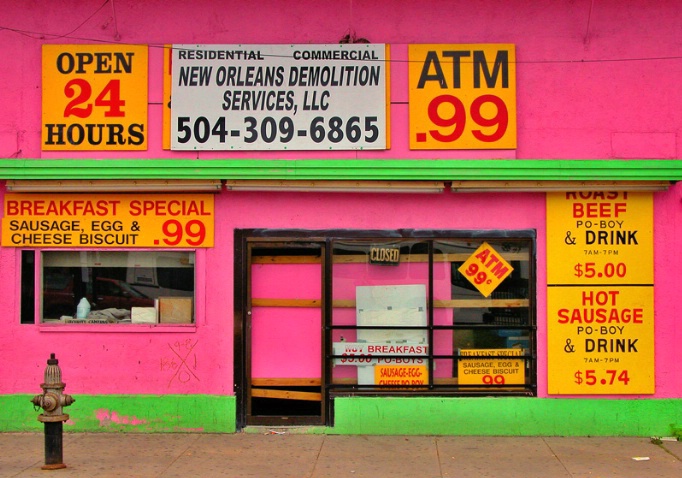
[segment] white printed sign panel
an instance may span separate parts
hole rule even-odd
[[[423,364],[427,362],[423,357],[428,357],[428,345],[421,343],[413,343],[403,342],[395,344],[388,343],[348,342],[333,342],[333,354],[342,356],[333,360],[335,365],[354,365],[363,366],[381,364]]]
[[[397,342],[402,341],[414,343],[426,343],[427,333],[425,329],[419,330],[403,329],[399,327],[423,327],[427,326],[426,305],[426,288],[424,284],[409,284],[405,285],[381,286],[356,286],[356,304],[357,324],[360,328],[357,333],[358,341],[375,342]],[[389,327],[393,329],[361,329],[370,326]]]
[[[171,150],[354,150],[387,148],[387,47],[382,44],[276,45],[172,45]]]

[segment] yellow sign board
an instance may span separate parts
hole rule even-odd
[[[594,287],[548,287],[548,390],[550,394],[640,394],[654,393],[654,366],[653,287],[615,287],[598,286]]]
[[[515,149],[517,144],[516,107],[516,71],[515,48],[513,44],[417,44],[408,46],[409,70],[409,135],[410,149],[417,150],[452,149]]]
[[[547,259],[548,263],[547,280],[549,284],[653,284],[653,198],[651,193],[633,192],[587,192],[564,192],[547,194]]]
[[[375,385],[428,385],[428,371],[426,365],[377,365],[374,367],[375,381]]]
[[[655,392],[654,358],[653,220],[653,197],[651,193],[585,191],[547,194],[547,279],[548,389],[549,394],[651,394]]]
[[[457,270],[468,280],[487,298],[513,270],[513,267],[485,241]]]
[[[214,195],[169,194],[129,195],[100,194],[90,195],[8,194],[5,197],[1,244],[6,247],[86,247],[90,248],[133,247],[212,247],[214,240]]]
[[[42,102],[42,150],[86,151],[97,150],[147,150],[148,68],[148,49],[146,45],[108,45],[43,45],[42,66],[43,75]]]
[[[525,383],[525,360],[512,357],[522,356],[526,352],[522,349],[462,349],[459,356],[495,356],[504,355],[504,358],[466,359],[458,359],[458,383],[466,385],[516,385]]]

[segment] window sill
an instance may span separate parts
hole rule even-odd
[[[40,332],[67,332],[71,333],[78,332],[97,333],[101,332],[110,333],[161,333],[196,332],[196,324],[74,324],[52,323],[42,323],[37,325]]]

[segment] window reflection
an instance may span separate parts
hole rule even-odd
[[[194,296],[194,253],[185,251],[98,251],[88,252],[66,251],[42,252],[42,318],[44,322],[56,321],[69,322],[76,318],[76,312],[79,302],[85,297],[90,308],[86,318],[91,322],[122,323],[135,321],[133,312],[137,312],[140,317],[149,317],[140,321],[152,322],[151,315],[158,315],[159,301],[175,306],[174,298],[186,298],[191,301]]]
[[[387,238],[333,241],[332,256],[332,385],[339,390],[350,387],[354,390],[387,390],[400,386],[405,390],[447,389],[460,392],[473,391],[481,387],[497,387],[497,392],[534,390],[535,375],[531,360],[534,348],[534,319],[532,313],[532,238],[497,238],[493,236],[444,239],[401,239]],[[511,272],[485,293],[458,270],[483,244],[508,262]],[[423,323],[406,323],[407,305],[413,292],[412,287],[422,287],[426,317]],[[378,299],[370,304],[373,319],[368,323],[367,295],[378,296],[392,289],[401,291],[386,304]],[[406,348],[415,344],[424,345],[417,357]],[[396,382],[395,377],[403,375],[407,378]],[[387,258],[384,264],[372,259]]]

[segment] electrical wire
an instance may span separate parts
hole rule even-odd
[[[74,38],[70,36],[82,27],[106,6],[111,0],[105,0],[103,4],[82,22],[68,33],[57,35],[59,34],[54,34],[17,29],[0,26],[0,30],[5,30],[20,34],[35,39],[43,39],[46,37],[50,37],[51,39]]]
[[[114,0],[105,0],[103,4],[76,27],[69,32],[64,34],[55,34],[14,28],[0,25],[0,31],[4,30],[38,40],[67,38],[73,40],[95,43],[119,44],[128,44],[119,42],[114,43],[110,40],[73,36],[73,34],[81,28],[106,6],[107,4],[111,3],[114,19],[115,37],[117,41],[120,38],[115,11]],[[519,60],[518,57],[513,64],[581,64],[627,62],[656,61],[665,61],[678,60],[682,59],[682,55],[674,55],[670,56],[634,57],[610,58],[580,59]],[[379,60],[379,62],[394,63],[410,63],[410,60],[388,59],[390,60]],[[158,48],[165,49],[169,46],[165,44],[146,44],[150,48]],[[278,55],[271,55],[263,54],[263,56],[288,58],[290,56]],[[460,63],[469,63],[471,62],[461,58]],[[417,60],[415,62],[421,63],[421,61]],[[589,28],[589,18],[588,20],[588,30]],[[370,62],[374,60],[366,60]]]

